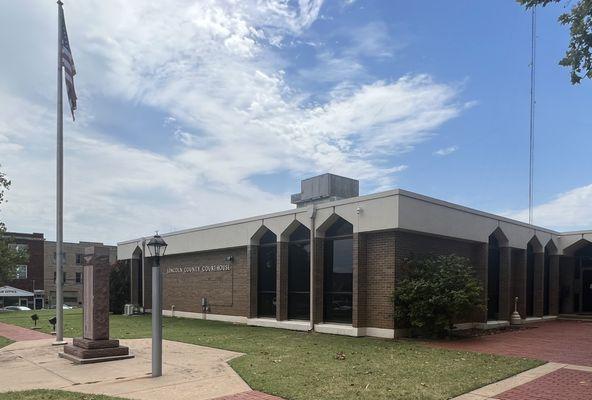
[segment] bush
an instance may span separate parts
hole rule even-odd
[[[110,312],[117,314],[122,314],[124,309],[125,304],[130,303],[130,271],[128,266],[123,262],[117,262],[112,268],[110,275],[110,291],[109,304]]]
[[[477,308],[483,308],[482,286],[474,275],[474,269],[468,259],[454,255],[432,256],[426,258],[408,260],[405,266],[407,276],[396,287],[393,297],[395,319],[397,323],[429,336],[443,336],[450,333],[454,323],[458,321],[460,317],[472,312]]]

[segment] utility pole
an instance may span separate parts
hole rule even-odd
[[[528,220],[529,224],[533,224],[534,175],[534,158],[535,136],[535,109],[536,101],[535,97],[536,71],[536,7],[532,7],[531,36],[531,76],[530,107],[530,124],[529,163],[529,218]]]

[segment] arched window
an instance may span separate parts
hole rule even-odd
[[[579,292],[574,300],[574,310],[584,313],[588,313],[592,312],[592,244],[588,244],[575,252],[575,266],[574,273],[575,277],[580,283]]]
[[[324,249],[324,321],[329,322],[347,323],[352,324],[353,288],[353,225],[341,218],[338,218],[329,229],[325,232]]]
[[[553,249],[553,245],[551,241],[544,249],[544,278],[543,301],[543,315],[549,315],[550,309],[550,268],[551,256]]]
[[[533,300],[534,292],[534,263],[535,261],[533,245],[530,242],[527,246],[527,253],[526,286],[526,316],[531,318],[534,314],[534,304]]]
[[[303,225],[299,225],[293,233],[289,236],[288,255],[288,319],[293,319],[308,320],[310,317],[310,230]]]
[[[491,235],[489,238],[488,270],[488,291],[487,316],[488,320],[499,320],[499,301],[500,279],[500,252],[499,241],[495,235]]]
[[[144,306],[143,297],[144,276],[143,273],[143,259],[142,250],[138,246],[132,254],[131,265],[131,274],[132,288],[131,301],[141,307]]]
[[[276,276],[277,254],[277,239],[275,234],[268,229],[263,235],[259,241],[258,258],[257,283],[257,291],[258,295],[257,302],[257,313],[259,317],[267,317],[276,318]]]

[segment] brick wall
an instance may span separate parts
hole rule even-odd
[[[406,275],[406,262],[409,258],[426,256],[431,255],[448,255],[453,254],[468,258],[472,263],[475,268],[475,275],[485,289],[487,286],[487,267],[488,247],[486,243],[478,243],[468,242],[445,238],[431,236],[403,231],[396,231],[394,239],[395,245],[395,284],[403,279]],[[477,309],[471,314],[456,322],[485,322],[487,318],[486,310]],[[483,300],[486,301],[486,292],[484,289],[483,294]]]
[[[161,266],[163,274],[163,309],[170,309],[173,304],[176,311],[180,311],[202,313],[202,298],[206,298],[212,314],[240,316],[249,316],[250,276],[247,254],[247,247],[241,247],[221,250],[165,256],[161,261]],[[183,272],[166,273],[169,267],[196,267],[229,264],[231,271]],[[224,261],[229,256],[233,256],[233,261]]]
[[[249,276],[248,283],[249,281],[248,294],[249,305],[248,314],[249,318],[257,318],[257,283],[258,275],[257,277],[258,267],[258,249],[259,249],[257,245],[249,245],[247,248],[247,267]]]
[[[32,292],[36,289],[40,290],[44,289],[44,239],[42,233],[25,234],[6,232],[6,236],[11,238],[9,243],[22,244],[29,246],[27,251],[29,256],[27,264],[27,279],[16,279],[8,282],[6,285]]]
[[[394,328],[392,295],[395,288],[395,241],[396,233],[393,231],[385,231],[383,232],[369,233],[365,234],[365,248],[362,250],[365,256],[365,268],[366,272],[365,281],[361,291],[365,296],[366,300],[365,304],[364,317],[365,326],[372,327],[390,329]]]
[[[312,294],[313,300],[313,317],[314,323],[319,323],[323,321],[323,298],[324,276],[324,239],[315,237],[314,240],[314,261],[311,267],[313,270],[313,281],[314,289]]]
[[[277,247],[277,261],[276,266],[277,270],[276,277],[277,282],[276,291],[277,296],[276,299],[276,320],[288,320],[288,284],[289,242],[278,242]]]

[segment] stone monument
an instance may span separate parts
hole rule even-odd
[[[511,316],[511,322],[510,320],[511,325],[521,325],[523,321],[517,309],[517,307],[519,299],[518,297],[515,297],[514,302],[515,304],[514,311]]]
[[[128,347],[119,345],[119,340],[109,338],[109,277],[111,269],[109,262],[109,254],[107,248],[91,246],[85,249],[83,279],[83,306],[84,311],[83,338],[73,338],[73,345],[65,345],[63,353],[59,353],[59,356],[80,364],[101,362],[132,358]]]

